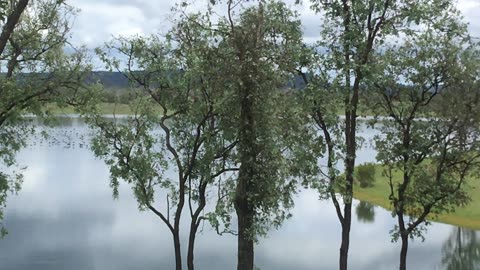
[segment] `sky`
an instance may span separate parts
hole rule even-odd
[[[79,9],[79,12],[74,22],[72,33],[72,43],[77,46],[84,45],[91,49],[101,45],[113,37],[135,35],[164,34],[169,28],[172,17],[171,9],[176,1],[162,0],[67,0],[68,4]],[[308,0],[303,0],[303,6],[295,6],[293,0],[287,0],[287,3],[298,10],[301,15],[305,42],[312,41],[318,39],[320,28],[320,16],[309,9]],[[469,25],[470,32],[476,37],[480,37],[480,0],[457,0],[457,6],[464,16]],[[207,0],[196,0],[194,5],[201,6],[206,6]]]

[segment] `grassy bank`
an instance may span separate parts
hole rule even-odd
[[[468,179],[469,188],[468,189],[472,200],[466,207],[458,207],[455,212],[446,214],[439,215],[438,217],[430,217],[429,220],[465,227],[473,229],[480,230],[480,179]],[[362,188],[357,185],[354,191],[354,198],[371,203],[391,210],[392,207],[388,197],[390,193],[387,178],[381,175],[381,167],[378,165],[376,172],[376,181],[374,186],[370,188]]]
[[[100,114],[106,114],[110,115],[114,113],[117,114],[122,114],[127,115],[132,114],[132,110],[130,108],[128,104],[112,103],[105,102],[99,104]],[[51,113],[60,115],[71,114],[76,114],[75,108],[72,106],[59,107],[54,104],[50,104],[45,108],[51,112]],[[374,115],[373,111],[363,108],[359,108],[358,116],[369,116]],[[336,111],[337,115],[344,115],[345,113],[340,103]]]

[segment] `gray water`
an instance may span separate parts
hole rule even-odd
[[[161,221],[151,212],[139,212],[130,188],[124,184],[120,187],[120,199],[113,200],[108,178],[108,169],[101,160],[96,159],[87,147],[85,134],[87,130],[79,119],[65,119],[60,126],[48,130],[56,137],[46,140],[32,139],[31,144],[17,156],[21,164],[28,165],[23,186],[19,194],[9,198],[4,221],[9,233],[0,243],[0,269],[13,270],[90,270],[173,269],[173,253],[171,236]],[[329,201],[319,201],[316,192],[303,189],[296,197],[293,215],[279,230],[272,230],[267,238],[262,238],[256,248],[256,264],[261,269],[285,270],[290,269],[337,269],[340,228],[334,209]],[[459,270],[480,269],[480,232],[433,222],[425,235],[426,241],[415,240],[410,246],[408,261],[409,269],[452,269]],[[358,211],[361,215],[353,220],[349,258],[350,269],[368,270],[375,269],[397,269],[400,243],[392,243],[389,232],[396,223],[389,211],[362,203]],[[196,248],[196,269],[214,270],[235,269],[236,255],[236,238],[229,235],[218,236],[206,223],[198,238]],[[373,161],[376,153],[366,144],[359,155],[359,162]],[[375,132],[362,127],[361,136],[368,140]],[[355,200],[355,207],[361,204]]]

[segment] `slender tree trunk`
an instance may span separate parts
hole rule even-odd
[[[399,229],[399,233],[401,238],[402,246],[401,245],[400,260],[400,264],[399,269],[402,270],[406,270],[406,263],[408,247],[408,232],[405,226],[404,216],[403,211],[403,209],[399,209],[399,205],[395,203],[394,206],[396,210],[397,217]],[[399,197],[403,197],[403,193],[401,192],[400,191]]]
[[[346,203],[344,209],[345,209],[344,216],[344,222],[342,226],[342,238],[340,250],[340,260],[339,262],[340,270],[347,270],[348,268],[348,255],[350,239],[351,217],[351,203]]]
[[[187,270],[194,270],[194,251],[196,235],[198,228],[200,224],[200,214],[206,206],[206,198],[205,194],[208,181],[203,180],[199,191],[200,195],[200,203],[194,214],[192,216],[190,227],[190,232],[189,237],[187,257]]]
[[[351,219],[353,192],[353,176],[355,164],[356,146],[356,110],[357,102],[355,101],[352,105],[354,106],[354,110],[346,109],[346,130],[345,134],[346,146],[346,151],[347,157],[345,161],[346,172],[346,189],[344,197],[344,210],[342,224],[342,237],[340,251],[339,270],[348,270],[348,255],[350,239]]]
[[[174,243],[175,261],[175,265],[176,265],[175,269],[178,270],[182,270],[181,248],[179,233],[178,228],[174,231],[173,236]]]
[[[339,270],[348,270],[348,256],[350,237],[352,207],[353,191],[353,175],[355,166],[356,146],[356,109],[358,105],[358,99],[353,98],[352,105],[353,109],[346,108],[346,130],[345,134],[346,146],[346,151],[347,157],[345,161],[346,172],[346,189],[344,197],[344,211],[342,225],[342,239],[340,251],[340,257]],[[358,94],[358,89],[354,88],[354,97]],[[348,106],[349,102],[345,104]]]
[[[400,264],[399,269],[402,270],[406,270],[406,266],[408,247],[408,235],[405,233],[401,233],[401,238],[402,244],[400,256]]]
[[[27,6],[29,2],[29,0],[22,0],[18,1],[10,15],[7,17],[5,25],[3,27],[2,31],[0,35],[0,54],[3,53],[3,52],[10,37],[19,20],[22,13],[23,13]]]
[[[190,270],[194,270],[194,247],[197,229],[198,228],[196,225],[196,220],[193,220],[192,218],[190,229],[189,240],[188,244],[187,261],[187,269]]]

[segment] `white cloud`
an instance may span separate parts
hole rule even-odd
[[[458,7],[465,17],[465,19],[469,24],[469,30],[472,35],[476,37],[480,37],[480,0],[462,0],[458,2]]]
[[[81,10],[77,17],[74,25],[73,34],[73,42],[77,45],[85,45],[90,48],[98,46],[111,39],[112,37],[150,34],[161,28],[161,22],[168,12],[163,12],[160,10],[155,14],[149,8],[139,4],[134,1],[120,1],[116,2],[102,1],[89,1],[71,0],[69,4]],[[167,4],[169,2],[163,1]]]
[[[460,0],[458,3],[458,8],[463,12],[473,9],[480,8],[480,1],[478,0]]]
[[[90,48],[98,46],[109,40],[114,36],[146,35],[156,33],[164,34],[170,28],[172,16],[171,9],[174,5],[176,1],[162,0],[153,1],[149,0],[69,0],[68,4],[81,9],[76,20],[73,31],[73,43],[76,45],[85,45]],[[297,10],[301,15],[305,41],[310,42],[318,39],[319,34],[321,27],[321,16],[309,9],[309,1],[304,0],[302,6],[294,5],[294,0],[286,0],[287,4]],[[469,24],[469,30],[475,36],[480,37],[480,0],[458,0],[458,7],[465,17],[465,19]],[[208,0],[199,0],[195,2],[194,8],[198,8],[203,5],[203,7]]]

